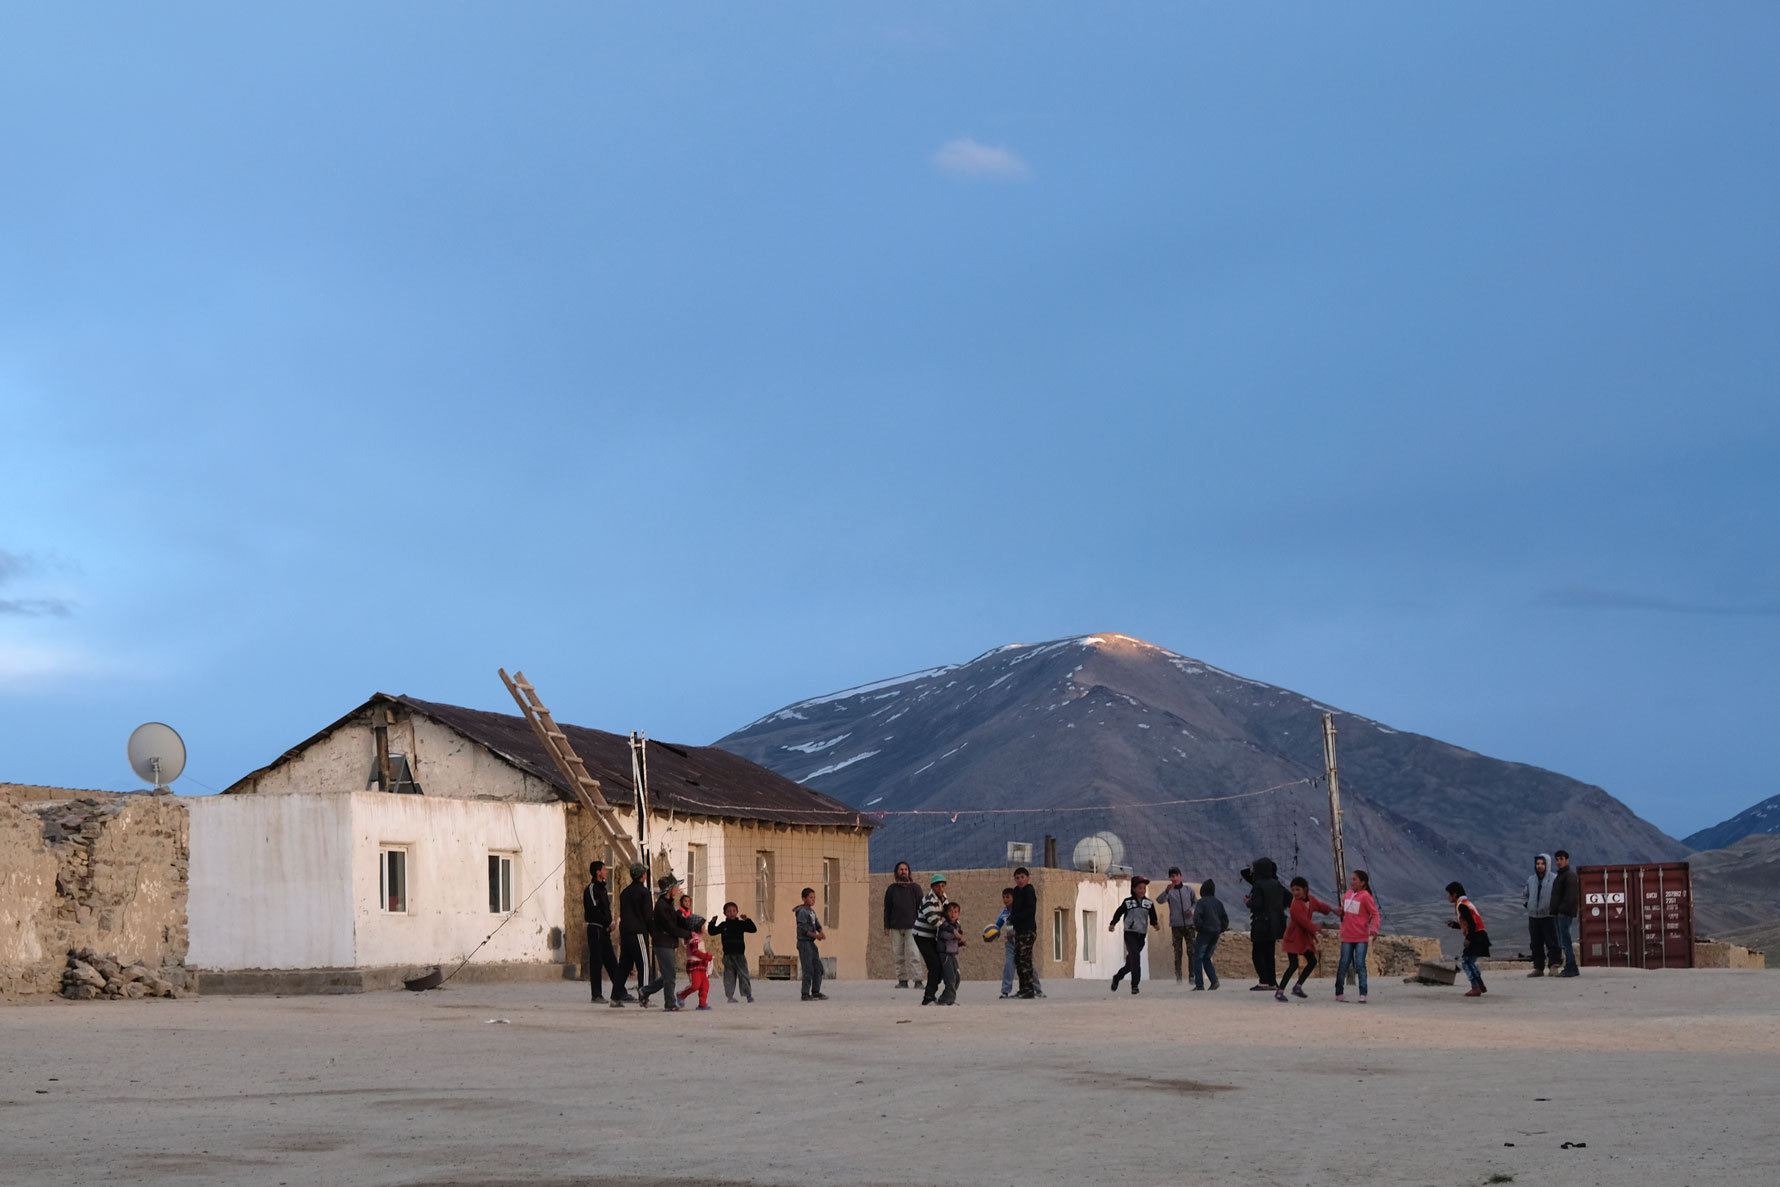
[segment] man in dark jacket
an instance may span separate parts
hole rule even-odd
[[[614,922],[605,864],[599,860],[590,864],[590,882],[583,892],[583,909],[587,943],[587,967],[592,1003],[603,1003],[602,974],[609,976],[613,984],[613,1000],[622,1002],[626,996],[622,986],[611,934]]]
[[[629,998],[625,988],[634,970],[639,991],[647,980],[648,968],[644,950],[651,941],[652,923],[652,900],[646,884],[647,867],[638,861],[630,866],[631,883],[619,896],[619,929],[620,943],[618,972],[615,981],[612,1003],[616,1008]]]
[[[1564,961],[1563,969],[1558,975],[1564,977],[1574,977],[1579,975],[1574,945],[1574,930],[1580,907],[1580,887],[1577,873],[1570,863],[1570,857],[1566,850],[1558,849],[1554,855],[1556,867],[1550,899],[1550,907]]]
[[[1249,871],[1244,872],[1251,885],[1248,901],[1251,915],[1251,935],[1252,957],[1259,983],[1251,990],[1277,990],[1276,979],[1275,946],[1284,936],[1289,893],[1277,876],[1277,867],[1272,859],[1264,857],[1256,860]]]
[[[923,895],[913,878],[908,862],[897,862],[892,881],[885,891],[883,907],[883,927],[888,934],[898,988],[909,987],[912,966],[919,953],[912,936]],[[913,983],[918,989],[923,983],[917,978]]]
[[[1548,854],[1540,853],[1534,859],[1534,874],[1528,878],[1524,895],[1534,968],[1528,977],[1544,977],[1548,963],[1552,966],[1555,976],[1561,956],[1559,947],[1557,926],[1552,911],[1552,897],[1556,881],[1550,871]]]
[[[673,1012],[681,1008],[675,993],[678,949],[681,942],[692,937],[694,932],[687,919],[680,911],[677,893],[680,881],[670,873],[658,879],[659,896],[656,901],[651,922],[657,971],[656,979],[641,989],[640,995],[645,1006],[649,997],[658,992],[663,994],[663,1012]]]

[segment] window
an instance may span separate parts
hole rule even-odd
[[[699,844],[688,845],[688,853],[683,891],[690,896],[694,913],[709,916],[705,900],[704,885],[707,868],[707,846]]]
[[[373,760],[372,769],[366,787],[399,794],[423,794],[422,789],[415,778],[407,755],[393,752],[389,755],[389,783],[387,787],[383,786],[382,772],[379,764]]]
[[[1056,909],[1053,916],[1052,941],[1052,960],[1060,963],[1064,958],[1065,910],[1061,909]]]
[[[380,899],[381,909],[384,913],[407,914],[407,887],[406,864],[407,852],[406,848],[386,847],[380,850]]]
[[[492,853],[488,855],[488,891],[490,912],[496,914],[510,914],[512,910],[512,855]]]
[[[822,922],[825,929],[835,926],[838,920],[840,899],[840,860],[836,858],[824,858],[822,864]]]
[[[774,881],[774,854],[770,851],[757,851],[755,872],[756,898],[754,917],[757,923],[769,923],[773,921]]]
[[[1083,910],[1081,914],[1081,960],[1085,963],[1092,963],[1096,960],[1097,912]]]

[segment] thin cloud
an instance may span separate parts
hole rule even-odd
[[[1780,600],[1737,604],[1700,602],[1608,590],[1586,585],[1571,585],[1547,591],[1540,601],[1542,605],[1568,609],[1617,609],[1667,613],[1722,616],[1780,616]]]
[[[75,603],[69,599],[54,597],[27,597],[23,598],[0,598],[0,615],[27,617],[68,617],[73,611]],[[0,550],[0,587],[41,572],[45,567],[34,554],[16,553]]]
[[[936,170],[949,176],[970,179],[1019,181],[1028,180],[1034,175],[1030,166],[1014,152],[1006,147],[986,145],[966,136],[949,140],[933,154],[932,163]]]

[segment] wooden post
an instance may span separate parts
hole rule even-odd
[[[1336,749],[1336,730],[1331,713],[1323,713],[1322,718],[1326,772],[1329,794],[1333,858],[1336,883],[1335,890],[1338,903],[1346,888],[1347,876],[1344,851]]]

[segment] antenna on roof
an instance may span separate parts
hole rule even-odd
[[[148,722],[137,727],[129,737],[126,747],[127,759],[134,773],[159,793],[182,774],[186,761],[186,751],[182,738],[172,727],[158,722]]]

